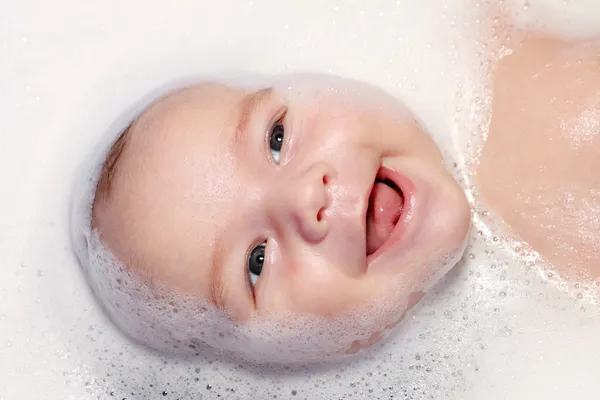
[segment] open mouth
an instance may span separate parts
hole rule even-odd
[[[377,175],[369,197],[369,202],[366,217],[366,253],[368,257],[374,253],[386,243],[395,227],[398,223],[402,216],[405,200],[404,194],[398,185],[387,177],[384,170],[383,172],[381,168]]]

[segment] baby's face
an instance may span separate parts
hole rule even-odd
[[[394,323],[405,309],[420,298],[421,292],[447,271],[462,249],[469,225],[469,210],[464,194],[443,166],[440,155],[431,139],[399,104],[381,94],[388,105],[362,105],[340,91],[267,89],[249,92],[215,84],[202,84],[164,97],[144,112],[132,127],[115,174],[110,202],[95,205],[95,224],[109,249],[147,279],[208,300],[241,322],[269,315],[288,314],[336,316],[379,300],[391,304],[378,318],[383,325]]]

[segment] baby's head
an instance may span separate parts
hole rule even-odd
[[[91,196],[89,232],[78,230],[75,235],[85,234],[85,250],[78,253],[95,290],[112,318],[131,336],[155,348],[197,352],[203,346],[222,348],[258,361],[305,361],[352,353],[377,341],[421,298],[422,294],[454,265],[462,253],[469,225],[469,208],[461,189],[444,166],[435,144],[405,108],[393,98],[368,85],[336,78],[289,76],[255,88],[211,83],[199,84],[166,94],[143,111],[115,141],[92,180],[96,194]]]

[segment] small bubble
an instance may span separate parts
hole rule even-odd
[[[506,297],[506,293],[507,292],[503,291],[499,293],[499,296],[502,297]]]
[[[207,384],[206,388],[207,390],[211,390],[212,389],[212,385],[208,384]]]
[[[297,392],[296,390],[292,390],[291,394],[294,396],[298,393]]]

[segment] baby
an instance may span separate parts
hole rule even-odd
[[[198,354],[206,348],[222,349],[254,361],[311,361],[352,354],[380,340],[458,260],[463,252],[470,223],[470,210],[462,189],[449,174],[433,141],[404,106],[376,88],[340,78],[298,75],[265,79],[257,84],[205,82],[170,91],[134,117],[99,157],[100,162],[86,178],[89,193],[78,197],[73,229],[77,252],[95,291],[111,317],[131,337],[154,348]],[[518,239],[525,241],[555,267],[576,266],[579,275],[600,277],[597,220],[588,216],[600,207],[600,154],[599,129],[600,86],[599,47],[591,44],[575,44],[547,38],[528,37],[495,67],[491,127],[476,173],[475,190]]]
[[[331,77],[297,75],[270,79],[250,89],[247,85],[206,82],[179,89],[162,96],[133,120],[112,144],[88,182],[94,195],[81,198],[90,220],[85,229],[75,228],[76,243],[83,243],[79,256],[99,297],[115,322],[134,338],[155,348],[197,353],[206,345],[231,351],[256,361],[307,361],[354,353],[380,339],[460,257],[464,249],[471,213],[463,192],[444,166],[435,144],[403,106],[390,96],[365,84]]]

